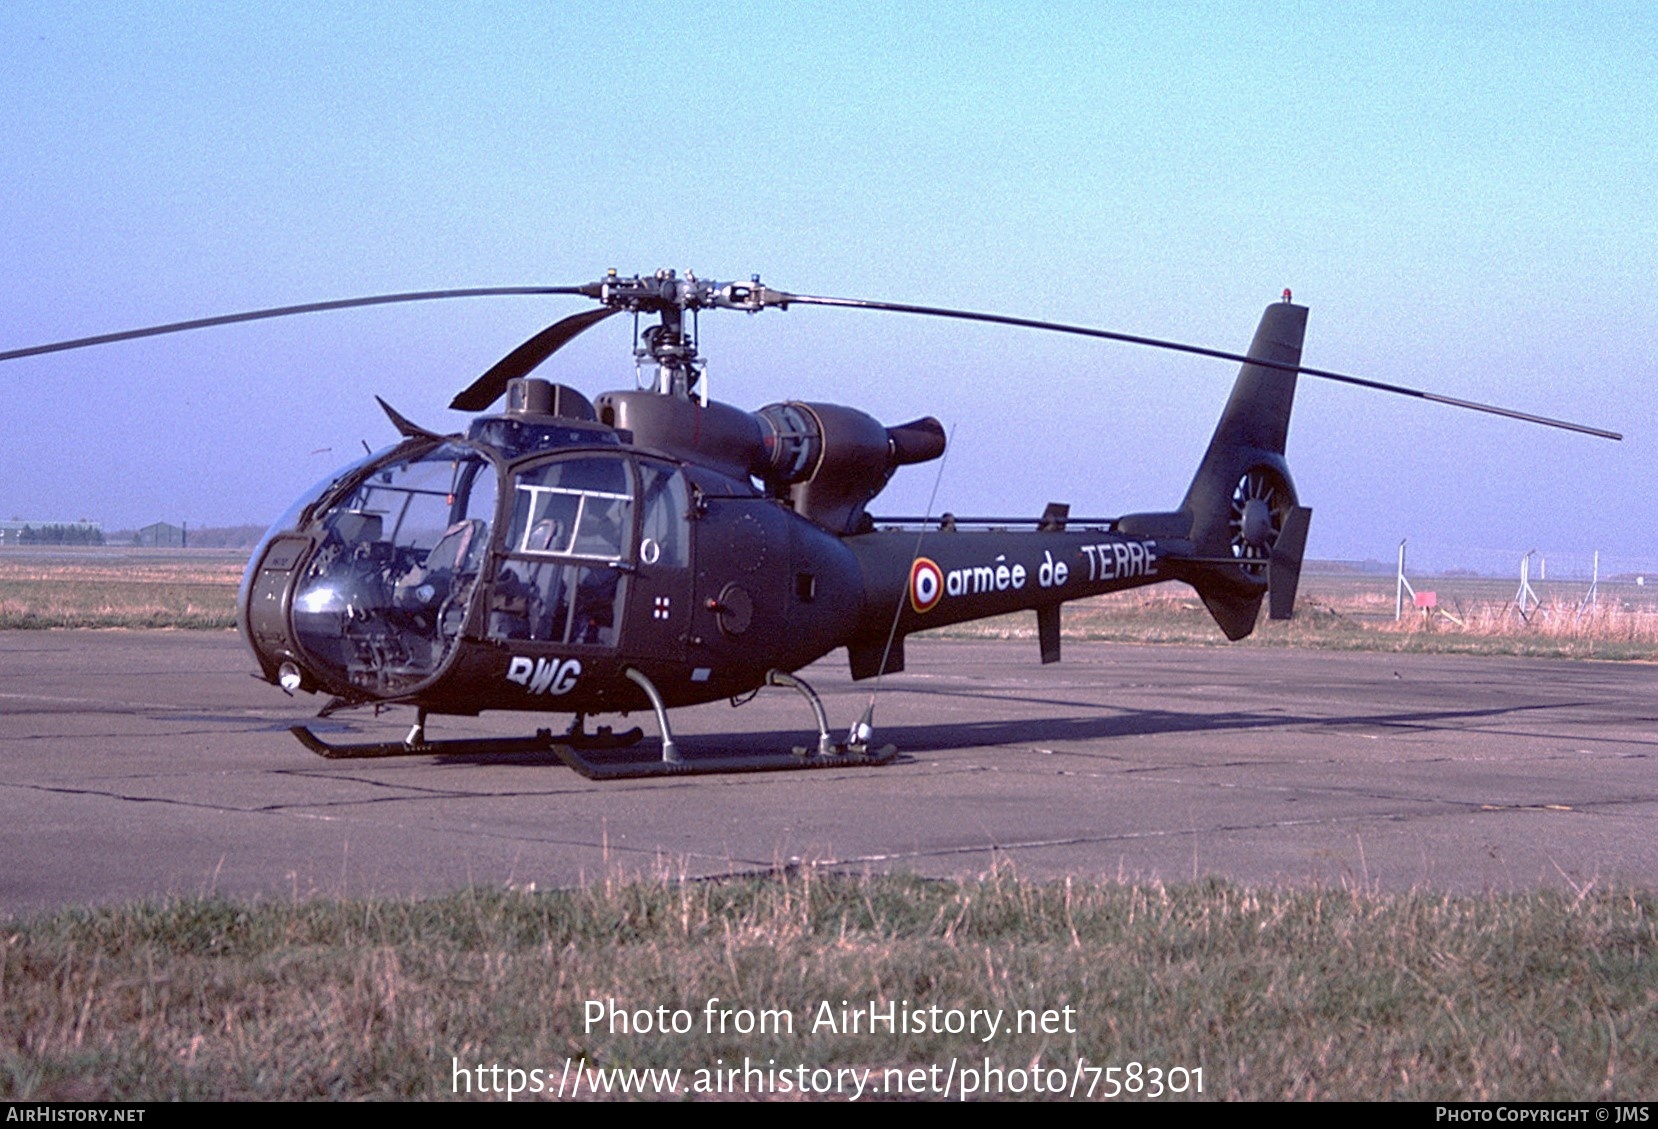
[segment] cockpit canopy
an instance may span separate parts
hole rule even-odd
[[[292,594],[292,621],[300,646],[353,688],[376,694],[397,693],[424,682],[441,664],[464,623],[470,595],[482,569],[496,515],[500,470],[486,450],[456,442],[416,441],[371,464],[308,523],[316,544]]]
[[[413,693],[439,675],[464,632],[501,642],[615,649],[619,645],[630,577],[639,564],[680,570],[689,566],[689,491],[682,468],[667,460],[627,451],[615,443],[587,444],[588,429],[578,426],[559,436],[546,430],[526,455],[468,439],[415,438],[348,469],[283,518],[249,569],[248,638],[270,674],[289,655],[303,655],[314,688],[328,688],[346,697],[385,698]]]

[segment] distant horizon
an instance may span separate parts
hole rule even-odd
[[[1587,583],[1596,572],[1596,550],[1499,548],[1449,545],[1406,539],[1406,576],[1442,577],[1464,575],[1488,579],[1519,577],[1522,557],[1532,553],[1529,569],[1533,582],[1546,583],[1552,571],[1555,580]],[[36,521],[10,519],[0,522],[0,528],[19,526],[84,525],[100,529],[106,544],[83,548],[132,548],[126,539],[153,525],[162,524],[186,530],[192,539],[201,538],[220,543],[184,547],[251,550],[271,528],[268,523],[257,522],[205,525],[160,520],[133,527],[107,528],[98,522]],[[1398,539],[1373,554],[1361,556],[1307,556],[1302,571],[1328,574],[1345,572],[1394,576],[1398,564]],[[1641,575],[1658,578],[1658,554],[1646,557],[1601,553],[1597,564],[1600,583],[1623,583]],[[20,545],[0,537],[0,549],[13,550],[63,548],[55,545]]]

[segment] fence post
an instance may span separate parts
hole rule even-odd
[[[1402,612],[1404,604],[1404,593],[1408,590],[1411,594],[1413,603],[1416,595],[1415,591],[1405,574],[1406,539],[1402,539],[1399,545],[1398,560],[1396,579],[1396,623],[1402,618]]]
[[[1523,621],[1529,623],[1528,599],[1534,607],[1539,606],[1541,602],[1529,582],[1530,563],[1533,556],[1539,555],[1535,549],[1523,555],[1520,562],[1520,584],[1514,599],[1514,605]]]

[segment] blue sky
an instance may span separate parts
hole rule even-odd
[[[123,5],[15,2],[0,7],[0,348],[256,307],[407,289],[572,282],[666,266],[795,290],[1042,316],[1241,351],[1263,306],[1286,286],[1311,307],[1306,363],[1624,430],[1619,445],[1307,380],[1291,431],[1290,462],[1313,519],[1312,555],[1389,558],[1401,536],[1453,545],[1657,556],[1651,360],[1658,340],[1658,19],[1646,5],[855,5],[455,4]],[[0,516],[220,524],[270,521],[310,482],[392,436],[371,396],[434,428],[462,428],[447,399],[531,332],[581,307],[567,300],[511,299],[354,311],[163,338],[0,365]],[[802,309],[704,319],[714,395],[750,409],[785,397],[852,403],[891,423],[933,413],[955,430],[937,505],[958,512],[1038,512],[1050,498],[1092,515],[1174,506],[1227,393],[1231,366],[1119,346],[896,316]],[[594,393],[633,381],[628,331],[618,318],[584,337],[544,373]],[[920,510],[937,466],[902,471],[876,511]]]

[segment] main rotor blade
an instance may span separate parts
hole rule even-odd
[[[509,381],[527,375],[560,348],[585,330],[619,311],[619,307],[601,307],[564,318],[526,341],[493,366],[454,398],[449,406],[452,410],[481,411],[505,393]]]
[[[1303,366],[1294,366],[1225,351],[1154,338],[1048,321],[953,309],[854,299],[788,294],[776,305],[803,304],[888,311],[1045,330],[1158,348],[1292,372],[1443,404],[1612,440],[1621,440],[1623,435],[1608,430],[1327,370]]]
[[[0,352],[0,362],[32,356],[203,328],[317,312],[368,306],[471,297],[564,295],[585,293],[581,287],[492,287],[399,293],[278,307],[159,325]]]

